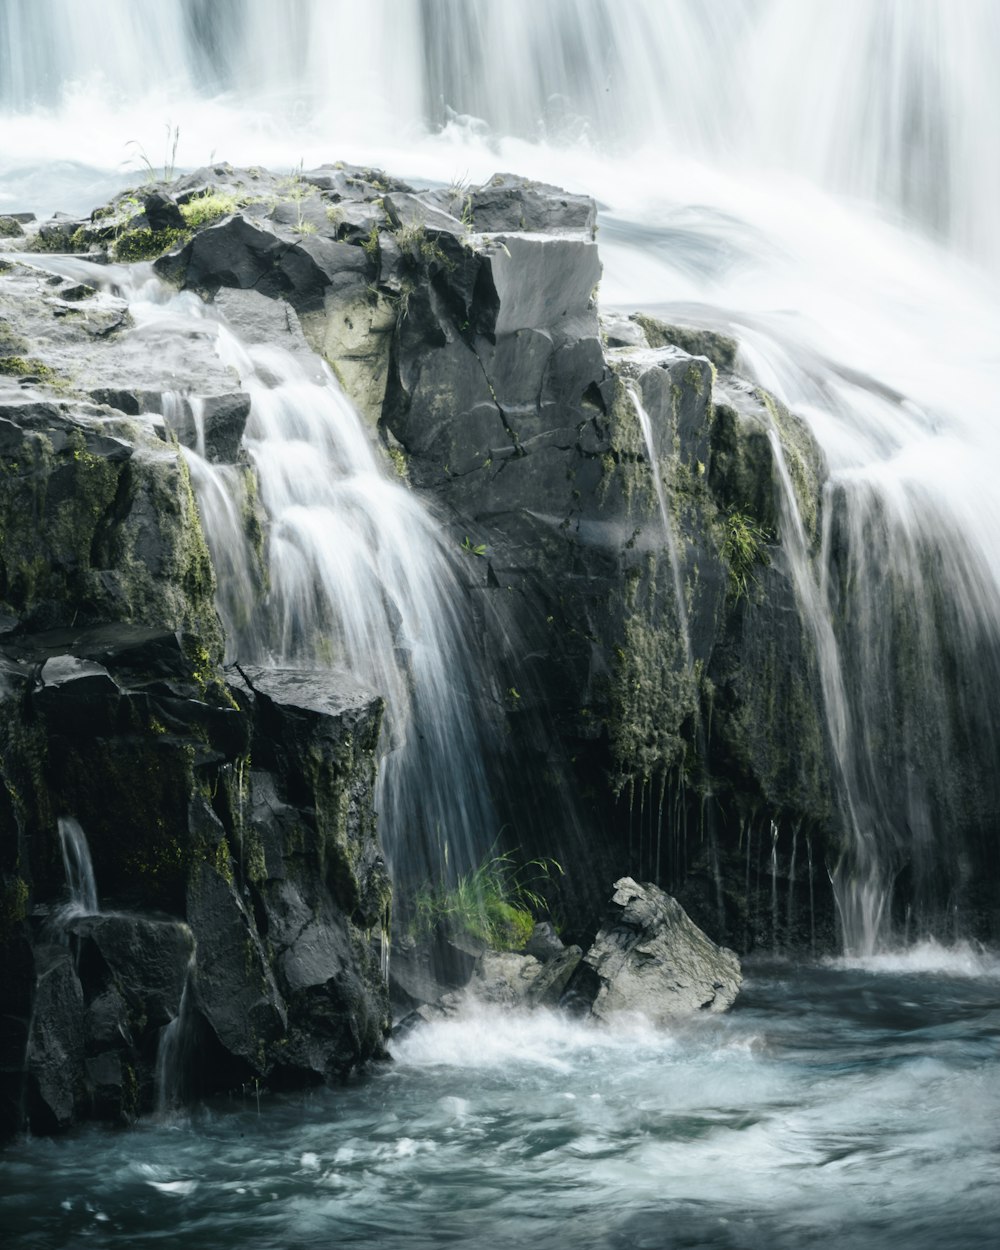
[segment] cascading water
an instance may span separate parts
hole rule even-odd
[[[0,10],[1,207],[37,204],[41,160],[47,196],[64,187],[67,207],[88,208],[104,194],[93,186],[140,146],[158,167],[167,123],[180,128],[178,160],[190,166],[217,155],[281,166],[343,157],[423,178],[482,179],[503,166],[593,193],[602,203],[603,304],[696,315],[740,339],[743,366],[809,423],[830,465],[819,546],[799,552],[800,611],[821,646],[829,735],[850,804],[848,853],[838,874],[848,944],[867,950],[884,930],[893,880],[905,874],[916,933],[963,905],[970,883],[959,825],[982,832],[996,807],[994,691],[1000,681],[1000,513],[995,492],[998,299],[989,275],[1000,265],[1000,170],[983,156],[1000,119],[1000,93],[992,63],[1000,12],[989,0],[736,0],[725,8],[692,0],[506,5],[437,0],[411,5],[371,4],[364,23],[351,22],[348,5],[305,0],[286,6],[180,0],[143,15],[124,1],[100,6],[49,0],[7,0]],[[274,540],[304,539],[293,512]],[[275,624],[293,641],[297,607]],[[52,161],[69,156],[78,164],[55,179]],[[117,121],[125,98],[131,120],[126,134]],[[298,549],[288,573],[313,561]],[[144,66],[161,67],[152,89]]]
[[[290,354],[273,347],[244,347],[224,327],[219,334],[219,354],[236,369],[252,400],[245,438],[269,521],[268,553],[269,593],[261,609],[272,660],[312,667],[336,662],[345,666],[387,701],[382,741],[388,756],[380,774],[379,795],[382,834],[395,871],[410,880],[435,877],[443,864],[450,873],[468,871],[480,862],[498,834],[484,766],[485,732],[476,708],[481,680],[463,607],[463,594],[439,522],[420,499],[381,469],[361,418],[324,366],[313,377]],[[251,620],[250,630],[235,631],[240,658],[262,660],[255,645],[260,623]],[[220,581],[224,616],[235,622],[243,587]],[[217,533],[209,541],[224,554],[235,538]]]
[[[64,257],[45,265],[127,292],[140,334],[154,324],[162,335],[185,334],[194,317],[202,331],[214,335],[220,358],[235,371],[252,404],[244,442],[254,467],[266,521],[265,552],[257,554],[247,524],[253,513],[244,473],[238,467],[212,464],[197,449],[186,452],[219,584],[219,608],[226,628],[229,661],[317,668],[342,666],[386,702],[378,796],[381,836],[397,878],[413,884],[450,879],[479,865],[500,833],[484,765],[489,733],[478,705],[484,681],[463,606],[465,597],[441,523],[418,497],[381,467],[364,424],[326,366],[314,357],[299,359],[277,346],[246,346],[193,295],[175,295],[140,268],[137,277],[114,265],[103,270]],[[188,397],[166,396],[164,417],[175,429],[190,419],[203,454],[204,430]]]
[[[65,922],[75,917],[99,914],[99,906],[96,882],[89,847],[84,831],[78,821],[71,817],[60,817],[57,826],[69,897],[68,901],[60,910],[60,919]]]

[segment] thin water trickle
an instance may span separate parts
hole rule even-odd
[[[686,666],[689,673],[693,672],[693,662],[688,614],[683,582],[683,573],[674,522],[670,513],[650,417],[634,387],[630,386],[626,388],[642,433],[662,524],[663,533],[670,564],[673,585],[675,608],[683,644]]]
[[[157,1117],[161,1119],[170,1115],[183,1106],[189,1097],[188,1090],[192,1072],[195,1044],[193,1028],[195,1019],[192,984],[196,975],[196,954],[192,953],[186,973],[176,1017],[161,1029],[157,1050],[154,1080],[155,1108]]]
[[[99,903],[95,876],[88,843],[81,825],[74,817],[60,817],[57,822],[58,832],[69,897],[67,902],[60,910],[60,920],[65,921],[78,916],[95,915],[99,913]]]

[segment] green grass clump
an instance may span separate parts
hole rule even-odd
[[[416,939],[427,938],[438,928],[453,934],[469,936],[495,950],[514,951],[522,949],[532,934],[537,913],[547,913],[547,904],[537,888],[563,869],[554,859],[537,859],[520,866],[509,853],[490,857],[477,868],[461,876],[452,887],[425,885],[417,891],[412,901],[409,932]]]
[[[241,205],[240,199],[234,194],[210,191],[179,206],[181,214],[189,227],[198,228],[236,212]]]
[[[416,263],[421,262],[427,265],[435,264],[450,270],[453,266],[446,256],[439,244],[428,236],[426,229],[423,225],[413,223],[401,227],[393,233],[402,253]]]
[[[728,567],[730,590],[736,600],[749,596],[751,587],[760,584],[755,571],[757,567],[766,567],[770,562],[766,546],[772,539],[772,533],[745,513],[733,510],[722,519],[723,535],[719,553]]]

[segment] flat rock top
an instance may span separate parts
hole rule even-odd
[[[367,712],[380,702],[380,697],[362,685],[354,676],[342,669],[328,670],[254,667],[241,665],[238,672],[252,692],[269,700],[276,705],[293,708],[323,716],[339,716],[346,712]]]
[[[212,320],[197,321],[161,310],[137,321],[125,300],[110,289],[130,276],[124,266],[99,265],[79,257],[41,255],[21,258],[8,253],[0,269],[0,403],[16,401],[27,393],[43,393],[88,400],[130,413],[160,411],[159,400],[162,393],[225,394],[238,389],[239,381],[222,361],[216,352],[217,326]]]

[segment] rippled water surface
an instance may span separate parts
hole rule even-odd
[[[61,1140],[21,1140],[0,1156],[0,1222],[7,1246],[135,1245],[276,1248],[327,1246],[780,1247],[994,1247],[1000,1197],[1000,965],[972,954],[927,948],[915,955],[822,966],[752,965],[736,1010],[663,1035],[637,1023],[611,1034],[555,1016],[471,1011],[459,1021],[427,1028],[396,1045],[396,1062],[349,1089],[288,1096],[218,1102],[177,1123],[145,1123],[131,1133],[89,1128]]]

